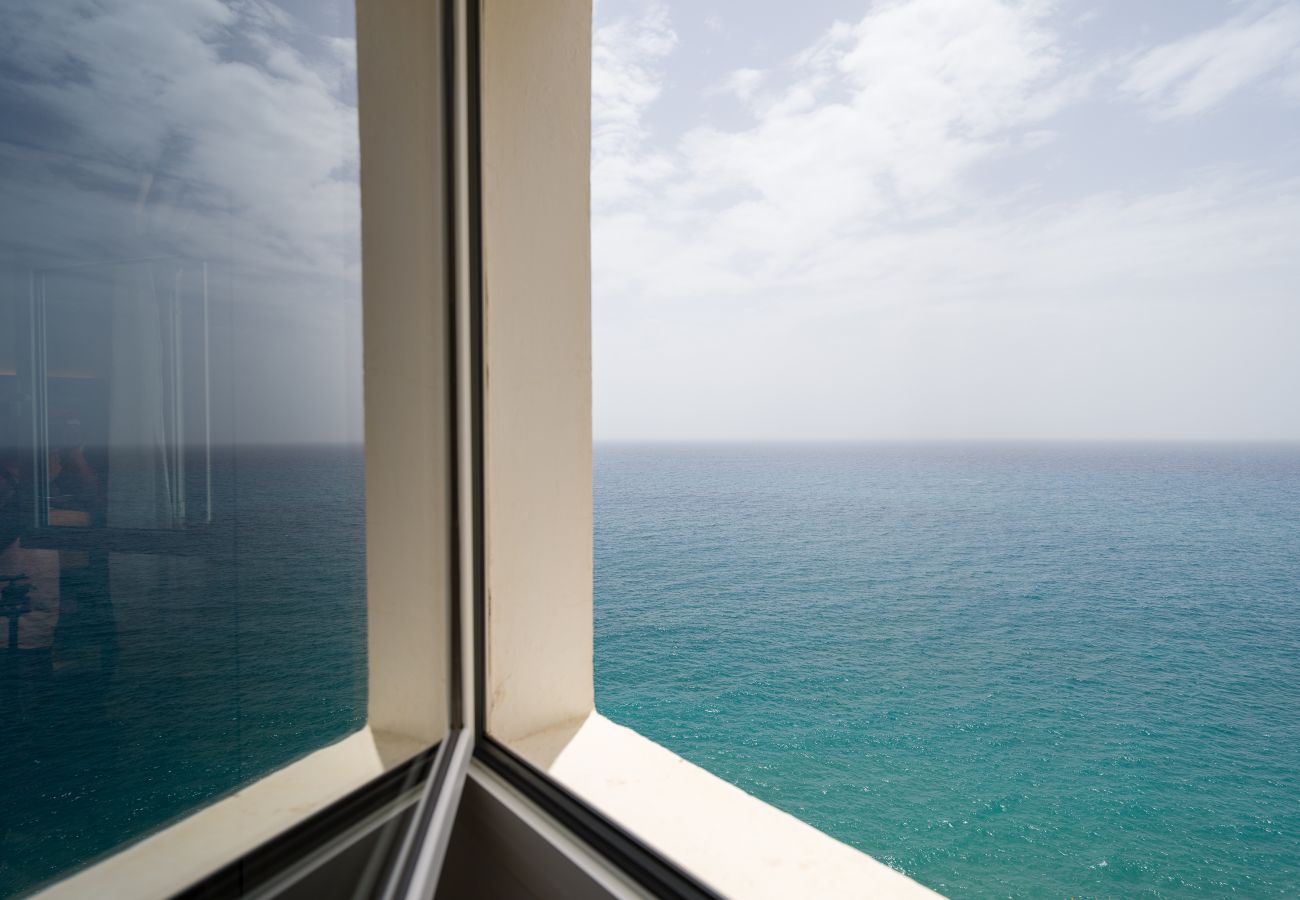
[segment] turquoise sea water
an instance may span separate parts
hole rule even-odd
[[[14,654],[0,644],[0,898],[25,893],[359,728],[366,717],[366,640],[363,455],[360,447],[243,447],[216,459],[213,477],[216,528],[192,528],[179,548],[167,532],[134,536],[125,551],[59,551],[58,601],[53,629],[40,646]],[[35,549],[42,541],[33,535],[1,557],[11,567],[36,566],[57,551]]]
[[[1035,445],[825,446],[598,445],[595,458],[596,680],[598,709],[758,796],[952,896],[1295,896],[1300,893],[1300,449],[1294,446]]]
[[[749,791],[953,896],[1294,896],[1300,886],[1300,447],[990,446],[728,447],[599,445],[596,451],[597,698],[600,709]],[[63,604],[50,647],[20,661],[6,656],[0,696],[7,714],[0,764],[0,897],[20,892],[151,830],[360,725],[366,712],[362,461],[359,449],[257,448],[220,463],[213,478],[222,520],[232,523],[179,554],[151,551],[67,556],[62,579]]]

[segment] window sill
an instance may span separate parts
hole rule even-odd
[[[805,895],[826,898],[873,896],[931,898],[940,896],[903,874],[750,795],[627,728],[593,712],[587,717],[510,744],[512,749],[724,895],[747,898],[787,898]]]
[[[375,734],[369,726],[312,753],[173,824],[52,885],[37,895],[44,900],[93,896],[105,900],[168,897],[274,837],[423,749],[416,741]]]

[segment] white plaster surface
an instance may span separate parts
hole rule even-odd
[[[488,729],[507,742],[587,714],[593,707],[592,674],[591,338],[589,201],[591,0],[483,0],[481,8],[482,196],[485,386]]]
[[[548,770],[552,776],[726,896],[744,898],[933,898],[939,895],[889,867],[752,796],[638,734],[593,712],[583,721],[538,734],[514,747],[524,757]]]
[[[440,5],[399,0],[371,0],[358,6],[358,73],[362,211],[366,533],[368,612],[369,721],[375,729],[431,743],[441,738],[447,728],[447,660],[451,559],[450,385],[448,376],[449,318],[445,250],[444,134],[442,119],[442,55],[429,49],[440,47]]]

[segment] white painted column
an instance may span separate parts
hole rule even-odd
[[[508,742],[584,718],[593,708],[592,639],[591,377],[590,240],[589,220],[591,0],[483,0],[481,24],[482,184],[485,362],[485,420],[487,564],[487,725],[493,735]]]

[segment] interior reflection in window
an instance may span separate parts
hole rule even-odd
[[[76,868],[358,728],[365,720],[365,607],[360,361],[359,210],[352,3],[148,3],[111,0],[90,6],[33,1],[0,7],[0,352],[0,897],[19,893]]]
[[[211,414],[207,381],[210,368],[206,263],[175,259],[147,258],[85,265],[34,273],[26,349],[31,355],[22,368],[33,373],[35,459],[44,465],[36,484],[36,525],[174,528],[211,521]]]

